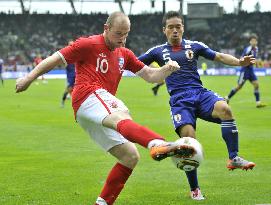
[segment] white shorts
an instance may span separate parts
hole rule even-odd
[[[121,134],[114,130],[103,126],[102,123],[103,119],[112,113],[119,111],[129,111],[122,101],[118,99],[107,91],[103,89],[98,89],[85,100],[81,105],[76,114],[77,121],[80,125],[90,136],[90,137],[106,151],[117,145],[122,144],[129,141],[121,135]]]

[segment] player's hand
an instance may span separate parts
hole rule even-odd
[[[175,61],[169,60],[167,64],[166,64],[169,70],[172,72],[179,70],[180,68],[179,64]]]
[[[245,56],[239,60],[240,64],[240,66],[244,67],[249,65],[257,63],[256,62],[256,60],[253,55],[248,55],[250,56]]]
[[[22,92],[26,90],[30,85],[32,83],[32,79],[31,81],[27,76],[25,77],[19,78],[16,80],[16,84],[15,89],[16,93]]]

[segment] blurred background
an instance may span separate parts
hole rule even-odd
[[[256,69],[256,75],[271,75],[271,57],[271,5],[269,0],[211,0],[207,1],[177,0],[69,0],[0,0],[0,57],[4,62],[3,78],[15,78],[32,69],[34,59],[40,55],[43,59],[56,51],[66,45],[69,40],[73,40],[81,36],[103,33],[103,25],[109,13],[116,11],[122,11],[129,15],[132,23],[131,31],[128,38],[127,47],[131,49],[136,55],[140,55],[155,45],[164,43],[166,40],[162,31],[161,19],[164,13],[170,10],[177,10],[184,15],[185,23],[185,29],[184,38],[192,40],[202,41],[214,50],[231,54],[237,57],[241,55],[243,48],[248,45],[249,41],[248,39],[251,34],[257,34],[259,38],[259,54]],[[224,70],[225,65],[221,65],[208,61],[204,60],[207,64],[209,74],[219,74],[234,75],[238,72],[238,68]],[[204,61],[201,58],[199,66]]]

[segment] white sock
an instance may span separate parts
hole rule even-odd
[[[96,204],[101,205],[108,205],[104,199],[100,197],[98,197],[96,201]]]
[[[163,140],[157,139],[155,139],[151,141],[148,143],[148,147],[150,150],[151,147],[158,146],[162,144],[163,144],[167,143]]]

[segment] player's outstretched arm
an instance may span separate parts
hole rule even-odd
[[[255,59],[252,55],[243,57],[239,59],[231,55],[217,52],[214,60],[228,65],[237,66],[247,66],[255,63]]]
[[[173,72],[179,70],[180,68],[180,67],[176,61],[167,61],[169,62],[165,65],[159,68],[155,68],[147,66],[146,66],[140,71],[138,75],[142,78],[148,82],[153,83],[158,83],[163,82],[163,80]]]
[[[15,86],[16,93],[18,93],[24,91],[30,86],[33,81],[41,75],[51,70],[58,65],[63,64],[63,62],[60,56],[56,53],[45,59],[34,68],[30,73],[23,77],[16,80],[16,88]]]

